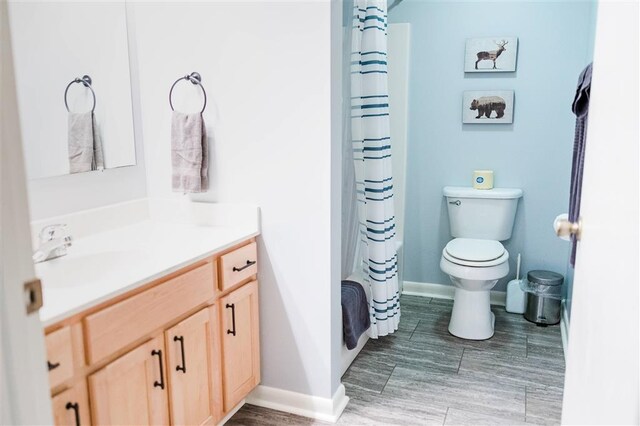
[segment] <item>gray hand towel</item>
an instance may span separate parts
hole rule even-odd
[[[80,113],[69,113],[68,118],[68,152],[70,167],[70,173],[78,173],[104,169],[104,160],[101,139],[98,132],[93,113],[91,111]]]
[[[186,114],[174,111],[172,117],[171,135],[172,177],[172,187],[175,192],[191,193],[204,192],[209,189],[208,174],[208,147],[204,121],[201,113]]]
[[[92,112],[93,139],[93,153],[92,170],[96,170],[101,171],[105,168],[104,162],[104,158],[102,142],[99,130],[96,121],[95,116]]]

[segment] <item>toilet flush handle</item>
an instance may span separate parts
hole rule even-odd
[[[449,201],[449,205],[450,204],[454,205],[459,206],[461,205],[461,201],[460,200],[456,200],[454,201]]]

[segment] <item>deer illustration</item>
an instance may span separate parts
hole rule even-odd
[[[499,49],[492,51],[481,51],[477,53],[477,60],[475,63],[475,69],[478,70],[478,63],[483,60],[493,60],[493,69],[496,69],[496,60],[506,48],[504,46],[509,42],[502,39],[501,43],[495,42]]]

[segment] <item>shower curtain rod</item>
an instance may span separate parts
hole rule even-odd
[[[389,12],[402,2],[404,0],[395,0],[388,8],[388,10]]]

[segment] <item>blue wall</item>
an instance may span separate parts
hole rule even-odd
[[[495,173],[495,186],[523,188],[524,197],[519,204],[513,236],[505,245],[511,255],[509,276],[496,285],[496,290],[503,290],[507,281],[515,277],[515,260],[518,253],[523,253],[523,271],[541,268],[566,274],[569,245],[555,236],[551,225],[556,215],[567,211],[573,138],[575,119],[570,109],[579,73],[591,59],[594,21],[591,16],[595,7],[593,1],[536,2],[506,1],[480,1],[458,2],[406,0],[389,14],[390,22],[411,22],[411,61],[407,179],[405,251],[405,281],[449,284],[449,278],[440,271],[439,264],[442,249],[450,239],[446,208],[441,190],[446,185],[470,186],[474,169],[492,169]],[[517,72],[494,74],[463,74],[465,38],[500,36],[518,36],[519,44]],[[515,90],[514,124],[510,125],[461,124],[461,100],[463,90]]]

